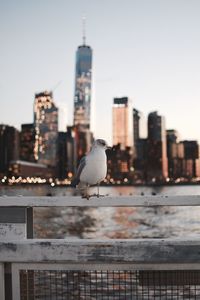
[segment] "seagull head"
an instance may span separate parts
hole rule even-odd
[[[100,147],[106,150],[107,149],[112,148],[110,147],[109,147],[106,141],[102,139],[98,139],[94,141],[93,146],[94,147]]]

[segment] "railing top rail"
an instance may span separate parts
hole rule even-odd
[[[106,196],[98,198],[96,197],[91,197],[89,200],[81,198],[80,196],[17,196],[0,196],[0,207],[140,207],[163,206],[200,206],[200,195],[174,195],[176,196],[168,195],[140,195],[136,196]]]
[[[166,264],[170,263],[177,264],[198,263],[200,260],[200,239],[145,239],[123,240],[119,239],[111,240],[91,240],[86,239],[82,240],[76,239],[61,240],[55,239],[48,240],[36,239],[29,239],[31,240],[5,241],[0,241],[0,262],[13,262],[17,263],[26,262],[56,262],[79,263],[128,263],[130,262],[138,264],[142,263],[149,264],[157,263],[160,264]]]

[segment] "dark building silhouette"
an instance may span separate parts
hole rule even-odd
[[[59,132],[58,135],[58,168],[57,172],[58,176],[59,179],[63,179],[67,178],[67,143],[67,133],[65,132]]]
[[[112,182],[120,181],[122,183],[133,182],[133,172],[132,168],[133,162],[133,157],[132,148],[130,147],[122,148],[120,144],[114,146],[113,147],[112,151],[107,151],[108,167],[108,172],[107,179],[111,181]]]
[[[58,141],[58,158],[59,156],[58,165],[58,176],[60,179],[64,179],[70,177],[75,173],[76,165],[76,159],[77,161],[76,154],[76,146],[74,136],[74,128],[72,127],[67,127],[67,132],[59,132]]]
[[[34,152],[35,138],[35,131],[34,124],[23,124],[21,125],[20,142],[20,159],[24,161],[33,162],[35,162]]]
[[[47,179],[52,177],[53,176],[51,168],[49,168],[46,166],[42,164],[31,162],[24,161],[18,160],[14,160],[10,162],[9,167],[9,176],[22,177],[22,178],[33,177],[39,177],[43,179]]]
[[[68,126],[67,129],[67,171],[73,174],[74,174],[76,170],[77,160],[77,147],[75,137],[75,131],[73,126]]]
[[[166,133],[164,117],[160,116],[156,111],[151,113],[148,116],[148,146],[147,154],[148,152],[147,161],[147,170],[148,180],[151,181],[161,181],[165,180],[168,176],[167,153]]]
[[[134,136],[133,134],[134,140],[134,177],[136,182],[140,182],[141,181],[143,182],[147,180],[147,169],[146,171],[147,165],[147,139],[143,138],[140,138],[140,126],[141,112],[134,108],[133,111],[133,126]]]
[[[7,175],[8,175],[10,161],[15,160],[19,158],[19,131],[15,128],[11,126],[1,124],[0,127],[0,176]]]
[[[75,138],[76,148],[77,154],[76,152],[77,162],[79,162],[82,157],[90,151],[92,143],[93,143],[94,139],[93,134],[92,132],[88,130],[82,131],[78,130],[78,129],[75,125]]]
[[[147,166],[148,148],[148,140],[145,138],[139,138],[136,143],[136,155],[134,159],[134,177],[136,182],[146,182],[148,178],[147,177]]]
[[[178,134],[176,130],[171,129],[166,131],[167,139],[167,147],[168,167],[168,175],[170,179],[175,179],[181,176],[183,160],[183,156],[184,154],[182,145],[178,143]]]
[[[182,176],[187,178],[190,179],[197,176],[196,164],[198,159],[199,159],[199,145],[197,141],[192,141],[184,140],[186,141],[181,141],[182,144],[184,149],[184,154],[183,169]]]
[[[134,145],[136,145],[138,140],[139,140],[140,136],[140,124],[141,114],[139,110],[138,112],[138,110],[134,108],[133,111],[133,131]]]

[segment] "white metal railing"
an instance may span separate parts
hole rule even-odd
[[[0,262],[3,263],[9,262],[18,263],[43,263],[50,262],[77,264],[116,264],[133,264],[143,266],[152,269],[154,264],[159,265],[164,265],[168,268],[167,264],[175,264],[178,269],[183,267],[178,264],[190,265],[193,264],[200,264],[200,239],[127,239],[114,239],[108,240],[86,239],[30,239],[26,240],[0,241]]]
[[[12,284],[12,289],[15,300],[20,300],[20,271],[25,270],[29,270],[32,272],[40,270],[67,271],[127,271],[156,271],[161,270],[165,272],[174,270],[178,271],[187,270],[191,271],[200,270],[200,253],[199,255],[200,240],[187,240],[159,239],[115,240],[107,240],[103,241],[93,240],[45,240],[32,239],[27,240],[8,242],[0,242],[0,249],[4,249],[0,253],[0,261],[5,262],[11,262]],[[194,273],[190,273],[191,278]]]
[[[4,299],[4,266],[10,265],[12,276],[12,284],[14,299],[19,300],[20,287],[19,276],[19,271],[22,267],[28,270],[42,269],[88,270],[160,270],[200,270],[200,239],[132,239],[128,240],[122,239],[105,240],[57,239],[33,239],[32,233],[33,219],[33,207],[127,207],[184,206],[200,206],[200,196],[196,195],[192,196],[144,196],[131,196],[91,198],[89,201],[80,197],[67,196],[63,197],[0,197],[0,299]],[[11,216],[15,216],[12,223]],[[6,300],[9,298],[5,295]]]

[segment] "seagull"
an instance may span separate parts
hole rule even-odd
[[[107,144],[105,140],[101,139],[96,139],[98,140],[95,140],[89,153],[81,159],[75,175],[75,177],[72,181],[71,186],[75,187],[78,185],[80,189],[84,189],[84,193],[82,193],[82,197],[87,199],[88,201],[90,196],[88,192],[88,188],[93,185],[97,185],[98,189],[98,192],[97,197],[99,197],[99,186],[100,182],[104,180],[106,176],[107,172],[107,159],[106,155],[105,150],[110,148]],[[85,193],[85,189],[86,187],[86,191]]]

